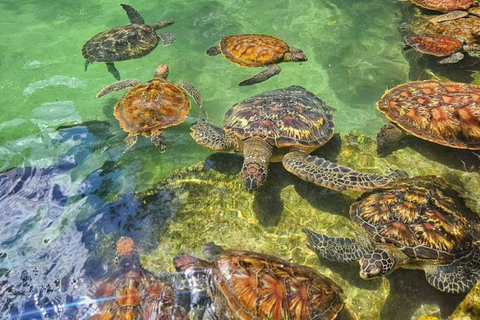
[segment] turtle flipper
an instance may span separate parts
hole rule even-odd
[[[229,151],[233,149],[233,144],[227,138],[223,129],[208,123],[205,121],[200,120],[190,126],[191,133],[190,134],[192,137],[198,144],[215,151]]]
[[[238,84],[240,86],[244,86],[256,84],[265,81],[274,76],[278,74],[281,70],[279,66],[277,65],[270,65],[267,69],[260,72],[251,78],[247,79],[243,81]]]
[[[120,76],[119,72],[115,67],[113,62],[106,62],[106,65],[108,70],[115,78],[115,79],[119,81],[120,80]]]
[[[375,174],[357,172],[347,167],[336,164],[322,158],[314,156],[309,156],[300,151],[294,151],[285,155],[282,162],[286,170],[304,180],[320,186],[329,188],[338,191],[349,190],[364,191],[385,185],[393,179]]]
[[[138,12],[132,7],[126,4],[121,4],[122,7],[125,11],[126,12],[129,19],[132,24],[145,24],[144,20]]]
[[[165,138],[163,134],[163,132],[159,132],[159,133],[152,135],[151,138],[152,143],[158,148],[161,153],[164,153],[166,150]]]
[[[162,45],[165,46],[171,45],[176,39],[170,32],[163,32],[159,34],[158,35],[162,42]]]
[[[200,107],[201,107],[203,103],[201,94],[197,88],[192,84],[188,82],[183,81],[179,81],[175,83],[175,84],[180,87],[188,93]]]
[[[224,248],[218,245],[213,242],[209,242],[202,246],[202,252],[205,257],[209,260],[213,260],[215,256],[221,253],[226,250]]]
[[[93,63],[87,59],[86,58],[85,65],[85,73],[87,71],[89,64]]]
[[[464,58],[464,54],[460,52],[457,52],[449,56],[438,61],[439,64],[451,64],[456,63],[463,59]]]
[[[480,242],[477,242],[474,246],[472,252],[447,265],[432,265],[425,268],[426,279],[435,288],[443,292],[452,293],[464,293],[470,290],[480,279]]]
[[[133,87],[143,82],[141,82],[135,79],[126,79],[114,83],[104,88],[98,93],[96,97],[100,98],[112,92],[121,90],[129,87]]]
[[[390,122],[382,126],[376,136],[377,148],[377,153],[383,155],[387,154],[389,150],[397,144],[405,134],[403,130],[394,124]]]
[[[320,233],[316,233],[306,228],[301,229],[308,237],[310,249],[314,251],[318,255],[332,261],[349,262],[360,260],[364,255],[370,251],[368,247],[360,245],[356,240],[348,238],[330,237]]]
[[[221,52],[219,45],[214,45],[216,46],[213,46],[208,49],[207,48],[206,54],[210,56],[214,56],[220,54]]]
[[[213,304],[211,304],[205,311],[204,315],[202,320],[224,320],[224,318],[220,318],[216,313]]]
[[[138,139],[138,137],[136,134],[130,133],[129,134],[125,139],[125,148],[124,153],[126,152],[135,145]]]

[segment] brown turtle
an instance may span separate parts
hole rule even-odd
[[[377,135],[377,149],[380,153],[396,144],[406,131],[411,133],[417,137],[443,145],[455,148],[480,150],[480,86],[470,84],[431,80],[405,83],[388,90],[377,104],[377,108],[391,121],[382,127]]]
[[[169,32],[165,32],[158,35],[154,31],[174,23],[170,20],[161,21],[151,25],[147,25],[137,11],[129,5],[120,4],[126,12],[131,23],[130,25],[124,25],[112,28],[96,35],[86,42],[82,49],[82,53],[86,60],[85,65],[85,72],[89,64],[96,62],[105,62],[110,73],[118,80],[120,80],[120,75],[114,64],[115,61],[121,61],[140,58],[152,52],[157,46],[159,42],[159,37],[162,41],[163,45],[169,45],[176,39]]]
[[[440,64],[455,63],[464,58],[464,54],[459,51],[463,50],[463,43],[457,39],[447,36],[436,34],[423,34],[419,35],[415,34],[407,34],[404,38],[405,43],[416,51],[421,53],[445,58],[438,61]]]
[[[456,293],[468,292],[480,278],[480,230],[477,215],[468,210],[459,194],[440,177],[426,176],[398,180],[385,186],[364,194],[350,207],[350,217],[358,228],[359,235],[356,239],[331,237],[304,229],[309,239],[310,247],[320,256],[335,261],[346,262],[360,260],[360,275],[364,280],[388,275],[397,268],[423,269],[430,284],[441,292]]]
[[[192,96],[196,103],[201,106],[202,102],[201,95],[194,85],[183,81],[177,82],[173,84],[167,81],[169,70],[167,65],[161,65],[156,69],[154,79],[144,83],[134,79],[128,79],[114,83],[104,88],[97,95],[97,99],[111,92],[120,90],[125,88],[132,87],[116,104],[114,110],[114,114],[123,130],[129,133],[128,137],[125,139],[126,145],[126,151],[136,143],[138,134],[147,137],[151,137],[151,141],[161,152],[165,151],[166,147],[163,134],[163,130],[169,127],[177,125],[183,122],[188,114],[191,107],[191,104],[185,92]]]
[[[333,115],[330,107],[312,93],[299,86],[291,86],[287,88],[267,92],[254,96],[232,106],[225,114],[223,129],[201,120],[191,126],[191,135],[198,144],[216,151],[234,151],[242,153],[244,157],[244,163],[240,174],[248,190],[252,191],[262,184],[267,175],[269,162],[282,162],[287,171],[307,181],[335,190],[367,190],[387,183],[390,179],[394,179],[397,174],[391,174],[387,177],[374,174],[356,172],[348,168],[318,157],[308,155],[331,139],[334,131]]]
[[[140,265],[139,256],[134,246],[133,240],[128,237],[122,237],[117,242],[117,256],[116,261],[118,269],[110,275],[95,282],[89,289],[88,298],[94,301],[96,305],[96,309],[93,314],[87,319],[92,320],[157,319],[169,319],[188,320],[187,312],[180,306],[175,304],[175,294],[172,285],[159,279]]]
[[[443,12],[448,12],[456,10],[465,10],[471,7],[476,5],[475,0],[400,0],[403,1],[410,1],[414,4],[425,9]]]
[[[289,319],[296,320],[319,319],[327,320],[335,318],[344,305],[342,296],[343,291],[335,282],[311,268],[294,264],[276,257],[260,253],[240,250],[224,250],[210,242],[204,249],[204,253],[210,261],[202,260],[186,254],[173,258],[177,271],[183,271],[189,283],[203,282],[208,284],[208,292],[214,303],[206,310],[203,319],[208,320],[221,319],[256,320],[270,319],[275,320]]]
[[[273,36],[257,34],[241,34],[222,37],[218,45],[211,47],[207,50],[206,54],[212,56],[221,53],[228,60],[241,66],[250,67],[257,67],[268,66],[268,69],[261,71],[253,77],[239,83],[240,86],[250,85],[262,82],[279,73],[281,70],[277,63],[281,62],[296,61],[294,62],[307,61],[307,57],[302,50],[291,47],[284,41]]]

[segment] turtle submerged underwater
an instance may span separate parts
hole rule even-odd
[[[434,176],[426,176],[401,179],[362,195],[350,208],[350,217],[358,229],[358,239],[331,237],[305,229],[311,248],[320,256],[333,261],[347,262],[359,260],[360,268],[360,275],[364,280],[388,275],[397,268],[424,269],[427,280],[431,285],[442,292],[455,293],[464,293],[471,289],[480,278],[480,232],[479,217],[468,209],[459,195],[443,178]]]
[[[131,23],[132,24],[115,27],[97,34],[85,43],[82,49],[82,55],[86,58],[85,67],[85,71],[87,71],[88,65],[94,62],[105,62],[110,73],[118,80],[120,80],[120,75],[114,64],[115,61],[121,61],[140,58],[152,52],[157,46],[160,38],[164,46],[172,43],[176,39],[168,32],[157,35],[155,31],[159,29],[173,24],[173,21],[169,20],[160,21],[151,25],[147,25],[139,13],[132,7],[125,4],[120,4],[126,12]]]
[[[262,71],[250,78],[239,83],[239,86],[243,86],[255,84],[266,80],[279,73],[281,70],[277,63],[293,61],[298,62],[307,61],[307,57],[302,50],[288,46],[288,44],[282,40],[272,36],[256,34],[242,34],[223,37],[220,41],[219,45],[213,46],[207,50],[206,54],[210,56],[221,54],[228,60],[240,66],[251,67],[269,66],[267,69]]]
[[[154,79],[144,83],[138,80],[132,79],[128,79],[114,83],[104,88],[97,95],[98,99],[109,93],[133,86],[116,104],[114,110],[114,114],[123,130],[129,133],[125,140],[126,144],[125,151],[129,149],[136,143],[138,135],[150,137],[152,142],[161,152],[165,152],[166,148],[165,142],[163,134],[163,130],[171,126],[177,125],[183,122],[187,116],[191,107],[191,103],[185,92],[192,96],[195,102],[201,107],[202,103],[201,94],[193,84],[187,82],[181,81],[172,84],[166,80],[169,73],[169,69],[167,65],[159,65],[156,70]]]
[[[287,88],[271,91],[254,96],[232,106],[225,114],[223,129],[208,123],[204,120],[194,123],[191,127],[191,135],[198,144],[216,151],[234,151],[242,153],[244,157],[244,163],[240,174],[248,190],[252,191],[261,185],[267,176],[269,162],[282,162],[286,170],[306,181],[338,191],[347,190],[365,190],[384,185],[398,176],[398,172],[391,173],[386,177],[375,174],[356,172],[344,166],[338,165],[319,157],[308,155],[331,139],[334,131],[333,115],[330,107],[312,93],[299,86],[291,86]]]
[[[301,320],[316,319],[330,320],[335,318],[344,305],[343,298],[343,291],[335,282],[311,268],[305,266],[293,264],[285,260],[265,254],[240,250],[226,250],[212,243],[205,245],[203,251],[209,261],[202,260],[186,254],[180,255],[174,258],[174,264],[178,272],[183,272],[189,283],[203,282],[208,284],[207,290],[213,301],[212,305],[204,312],[203,320],[225,319],[224,317],[241,320],[268,319],[274,320],[289,319]]]

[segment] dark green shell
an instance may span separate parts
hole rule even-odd
[[[312,93],[299,86],[292,86],[285,89],[276,90],[257,95],[247,99],[233,106],[225,115],[225,131],[234,133],[239,139],[243,140],[253,137],[262,137],[270,144],[279,148],[296,146],[309,148],[323,145],[332,137],[334,129],[333,115],[330,108],[320,99]]]
[[[116,27],[100,33],[96,35],[86,42],[82,49],[83,56],[89,61],[107,62],[120,61],[139,58],[148,54],[158,46],[159,38],[153,28],[145,24],[131,24]]]

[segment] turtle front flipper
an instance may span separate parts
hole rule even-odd
[[[126,88],[133,87],[141,83],[143,83],[138,80],[134,79],[124,79],[126,80],[119,81],[107,86],[100,91],[96,96],[96,98],[100,98],[112,92],[118,91]]]
[[[355,240],[348,238],[330,237],[320,233],[316,233],[304,227],[302,231],[308,236],[309,248],[315,252],[318,255],[331,261],[348,262],[357,261],[361,259],[364,255],[371,250],[367,247],[360,244]]]
[[[191,133],[190,134],[193,139],[200,145],[215,151],[231,151],[234,147],[234,143],[228,139],[223,129],[213,125],[202,120],[194,123],[190,126]]]
[[[112,62],[106,62],[106,65],[109,72],[113,75],[115,79],[119,81],[120,79],[120,74],[119,72],[114,65],[114,63]]]
[[[268,173],[268,166],[272,153],[273,147],[265,141],[265,139],[258,137],[253,137],[248,139],[244,143],[243,151],[244,157],[244,161],[240,175],[246,186],[247,190],[251,192],[263,183]]]
[[[197,104],[197,106],[198,104],[201,108],[203,103],[201,94],[197,88],[192,84],[188,82],[183,81],[179,81],[174,84],[180,87],[192,97]]]
[[[129,19],[132,24],[145,24],[144,20],[138,12],[132,7],[126,4],[121,4],[122,7],[125,11],[126,12]]]
[[[377,154],[382,155],[386,155],[391,149],[395,147],[405,134],[403,130],[394,124],[390,122],[382,126],[376,136],[377,148]]]
[[[480,279],[480,242],[476,242],[471,252],[464,256],[447,265],[430,265],[424,268],[427,280],[432,286],[441,291],[444,292],[456,294],[468,292]]]
[[[206,54],[210,56],[214,56],[220,54],[221,52],[220,46],[218,45],[214,45],[216,46],[213,46],[207,49]]]
[[[256,84],[265,81],[274,76],[280,73],[281,69],[278,65],[270,65],[267,69],[260,72],[251,78],[247,79],[243,81],[238,84],[240,86],[244,86]]]
[[[464,54],[460,52],[457,52],[449,56],[438,61],[439,64],[451,64],[456,63],[463,59],[464,58]]]
[[[306,155],[301,151],[294,151],[285,155],[282,162],[286,170],[304,180],[320,186],[329,188],[338,191],[348,190],[363,191],[370,190],[378,187],[383,186],[393,179],[375,174],[357,172],[347,167],[336,164],[319,157]]]
[[[161,132],[152,135],[151,138],[151,142],[158,148],[161,153],[163,153],[167,150],[166,149],[165,137],[162,131],[159,131]]]

